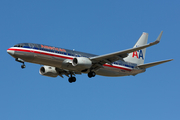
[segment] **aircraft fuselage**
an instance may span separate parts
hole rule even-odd
[[[69,71],[73,71],[79,73],[88,73],[89,71],[90,70],[84,71],[80,71],[75,68],[71,63],[74,57],[84,57],[88,58],[96,56],[96,55],[80,52],[66,49],[55,47],[40,44],[26,43],[21,43],[12,47],[7,50],[9,54],[15,58],[19,58],[25,61],[26,62],[34,63],[44,65],[55,67],[62,69],[68,70]],[[98,69],[96,72],[97,75],[108,76],[122,76],[135,75],[137,74],[145,71],[144,69],[140,69],[136,68],[137,65],[133,63],[129,63],[121,60],[117,60],[119,61],[114,62],[110,65],[111,64],[104,64],[102,68]]]

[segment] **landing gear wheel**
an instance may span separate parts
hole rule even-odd
[[[23,70],[26,66],[25,65],[21,65],[21,67]]]
[[[74,77],[72,77],[73,82],[76,82],[76,78]]]
[[[72,82],[71,78],[68,79],[69,83],[73,83]]]
[[[95,77],[96,73],[94,72],[89,72],[88,75],[89,78],[94,77]]]
[[[76,78],[75,77],[71,77],[68,79],[69,83],[76,82]]]

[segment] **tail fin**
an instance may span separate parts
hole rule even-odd
[[[134,53],[129,53],[129,55],[125,58],[124,59],[125,61],[138,64],[138,65],[143,64],[144,64],[145,55],[146,49],[146,48],[143,49],[138,51],[132,52]],[[148,37],[148,33],[143,32],[141,36],[137,42],[134,46],[133,48],[138,47],[144,45],[148,44],[147,43]]]

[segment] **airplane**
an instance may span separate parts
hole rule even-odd
[[[22,43],[14,45],[14,47],[10,47],[7,51],[11,56],[15,58],[16,61],[22,63],[21,68],[25,68],[25,62],[28,62],[43,65],[45,65],[40,68],[39,73],[44,76],[53,77],[57,77],[58,75],[63,78],[65,74],[65,76],[69,77],[68,82],[72,83],[76,81],[76,79],[75,75],[78,74],[83,74],[83,73],[87,74],[89,78],[95,77],[97,75],[112,77],[125,76],[130,76],[130,75],[134,76],[140,73],[142,73],[146,71],[146,69],[166,62],[172,61],[173,59],[166,60],[155,62],[144,64],[144,63],[146,48],[155,45],[159,43],[163,32],[162,30],[161,32],[156,40],[156,41],[147,44],[148,37],[148,33],[144,32],[142,34],[133,48],[128,49],[108,54],[102,55],[96,55],[67,49],[56,47],[41,44],[27,43]]]

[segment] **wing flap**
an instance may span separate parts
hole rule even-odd
[[[73,71],[69,71],[64,69],[58,68],[55,69],[58,71],[59,76],[63,78],[63,74],[64,75],[68,77],[70,76],[68,75],[74,75],[75,77],[75,74],[81,74],[81,72]]]

